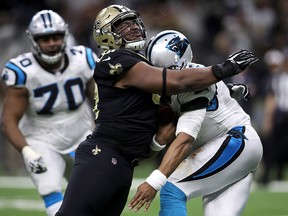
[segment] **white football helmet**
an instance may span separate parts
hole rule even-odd
[[[193,55],[191,47],[188,39],[181,33],[177,31],[173,30],[166,30],[157,34],[156,36],[152,37],[148,43],[145,51],[146,57],[154,66],[175,69],[181,69],[185,66],[192,61]]]
[[[94,38],[97,43],[103,50],[116,49],[123,47],[136,51],[140,50],[144,47],[147,35],[142,19],[140,17],[139,13],[130,9],[125,6],[119,5],[110,5],[99,12],[96,18],[94,25],[93,32]],[[130,41],[126,40],[122,34],[121,36],[121,32],[119,33],[115,32],[117,24],[118,24],[125,20],[131,20],[135,25],[135,23],[139,26],[141,31],[142,37],[136,40]]]
[[[32,44],[32,52],[39,58],[43,61],[49,64],[53,64],[60,60],[64,54],[68,35],[68,26],[61,16],[55,12],[51,10],[42,10],[34,15],[28,27],[27,31],[28,37],[30,40]],[[63,34],[64,38],[61,48],[60,52],[52,56],[47,55],[43,53],[37,42],[37,38],[47,35],[52,35],[54,34]]]

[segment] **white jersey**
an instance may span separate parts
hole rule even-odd
[[[171,103],[172,109],[178,113],[179,119],[177,125],[176,135],[181,132],[184,132],[190,135],[196,139],[194,147],[195,149],[214,139],[227,133],[231,129],[236,126],[243,125],[250,125],[250,116],[244,112],[242,108],[235,99],[231,98],[229,89],[223,81],[219,81],[219,82],[201,91],[195,92],[183,93],[172,96]],[[190,63],[188,67],[201,67],[202,65]],[[188,104],[188,107],[186,113],[180,110]],[[204,103],[208,102],[209,104],[207,108]],[[191,105],[189,108],[189,102]]]
[[[192,152],[178,167],[169,177],[168,182],[160,193],[166,193],[167,185],[172,184],[182,191],[188,200],[192,197],[202,196],[213,193],[228,186],[229,185],[238,181],[254,171],[260,162],[262,155],[262,145],[259,137],[251,124],[249,115],[245,113],[236,100],[230,97],[230,92],[225,83],[221,81],[201,91],[194,93],[185,93],[171,97],[171,107],[179,114],[179,119],[177,124],[176,135],[181,132],[185,132],[195,138]],[[248,188],[252,180],[249,180],[246,185]],[[208,107],[204,105],[208,103]]]
[[[76,148],[79,137],[82,137],[84,132],[91,129],[93,125],[93,118],[91,114],[91,110],[88,106],[85,97],[86,84],[93,76],[94,69],[96,65],[96,55],[91,49],[83,46],[72,46],[67,49],[64,69],[53,73],[45,70],[41,67],[31,52],[20,55],[10,60],[5,66],[3,70],[2,77],[8,86],[12,86],[16,88],[26,88],[29,93],[29,102],[25,117],[22,122],[23,123],[22,132],[26,138],[33,137],[33,139],[41,140],[49,145],[49,147],[61,153],[66,153]]]

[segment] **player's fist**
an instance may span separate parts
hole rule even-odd
[[[229,88],[231,97],[238,101],[242,100],[243,99],[247,101],[249,100],[251,96],[250,91],[247,85],[243,84],[233,83],[228,83],[227,86]]]
[[[45,166],[43,158],[29,146],[25,146],[22,150],[22,153],[25,163],[27,163],[31,170],[31,172],[38,174],[41,173],[46,172],[47,170],[46,166]]]

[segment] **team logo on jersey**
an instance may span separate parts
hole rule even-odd
[[[116,75],[121,73],[122,71],[123,73],[123,68],[121,64],[119,63],[118,63],[115,65],[114,65],[110,63],[109,62],[110,70],[110,74],[112,75]]]
[[[100,147],[99,149],[97,145],[96,144],[95,149],[92,149],[92,154],[95,155],[99,154],[101,151]]]

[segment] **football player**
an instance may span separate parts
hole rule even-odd
[[[138,13],[122,5],[110,5],[99,12],[96,18],[94,28],[94,37],[97,43],[104,51],[100,57],[94,72],[94,78],[96,85],[96,105],[94,110],[96,114],[95,129],[91,135],[79,145],[76,152],[75,165],[65,193],[63,202],[56,216],[119,216],[124,208],[129,192],[132,180],[134,167],[139,164],[139,160],[150,156],[151,151],[150,146],[151,141],[157,129],[156,117],[158,108],[159,100],[153,93],[165,95],[194,90],[208,86],[227,76],[232,76],[243,70],[257,59],[254,54],[246,50],[231,56],[225,63],[205,68],[187,68],[176,74],[172,70],[155,67],[142,55],[141,50],[145,44],[146,36],[145,27]],[[157,150],[157,145],[152,144],[152,148]]]
[[[219,216],[223,215],[236,216],[241,215],[249,196],[254,173],[262,157],[262,145],[259,137],[251,124],[249,115],[245,113],[239,104],[230,95],[230,90],[222,80],[202,90],[179,94],[171,96],[171,107],[179,116],[176,128],[176,137],[169,147],[158,169],[153,171],[143,184],[139,186],[137,192],[130,202],[129,207],[137,211],[145,204],[144,210],[148,209],[152,200],[160,188],[160,216],[187,216],[186,203],[189,199],[201,196],[203,200],[204,216]],[[192,52],[189,40],[181,33],[170,29],[159,33],[149,41],[146,51],[146,56],[154,65],[169,68],[175,68],[174,73],[179,73],[181,68],[193,68],[203,67],[203,65],[192,63]],[[161,134],[157,134],[155,142],[164,146],[170,140],[161,139]]]
[[[39,193],[43,199],[48,216],[54,216],[63,200],[62,190],[64,173],[67,160],[73,162],[75,150],[80,142],[93,130],[94,123],[91,104],[87,102],[88,96],[93,102],[94,82],[92,78],[97,58],[96,54],[89,48],[84,46],[67,46],[68,26],[60,15],[50,10],[42,10],[34,15],[27,30],[28,37],[32,45],[32,50],[8,61],[2,72],[2,79],[6,82],[7,90],[4,102],[1,125],[5,136],[16,149],[22,154],[25,165]]]

